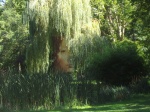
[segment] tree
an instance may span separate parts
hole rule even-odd
[[[15,8],[9,7],[4,6],[4,9],[0,17],[1,20],[0,21],[0,55],[1,64],[0,66],[6,69],[10,68],[15,69],[18,71],[20,66],[21,67],[23,67],[25,71],[24,65],[25,55],[25,48],[26,40],[28,35],[27,26],[25,26],[22,24],[21,15],[16,12]],[[7,1],[6,5],[9,4]]]
[[[11,1],[9,0],[2,6],[2,10],[0,16],[0,77],[1,81],[0,86],[0,95],[2,109],[8,103],[8,99],[10,100],[9,104],[12,100],[13,99],[13,103],[17,104],[20,98],[17,99],[16,95],[17,96],[21,95],[19,94],[22,88],[20,85],[22,83],[21,80],[22,74],[25,74],[26,72],[25,61],[25,51],[28,34],[27,26],[22,24],[22,18],[21,20],[22,15],[18,12],[17,12],[15,8],[10,5],[11,3]],[[11,95],[6,93],[12,93]],[[13,97],[15,97],[15,101],[13,98]],[[24,78],[22,78],[23,80],[24,82]]]
[[[4,8],[14,8],[14,10],[17,10],[15,11],[21,15],[25,8],[26,4],[25,4],[27,0],[2,0],[2,4],[6,7]]]
[[[126,32],[126,28],[127,30],[129,26],[131,21],[132,20],[131,15],[134,10],[134,8],[131,4],[130,0],[121,0],[123,1],[117,0],[91,0],[91,3],[93,7],[93,13],[94,17],[100,19],[101,28],[102,36],[108,36],[111,40],[115,41],[116,40],[122,40],[125,38]]]
[[[87,24],[91,25],[91,10],[90,3],[89,5],[90,0],[60,0],[62,1],[54,0],[45,0],[41,2],[39,1],[34,1],[34,0],[27,3],[28,4],[29,13],[26,14],[29,15],[30,37],[30,45],[29,45],[26,58],[27,58],[26,62],[27,62],[28,71],[31,73],[42,72],[44,73],[48,71],[48,70],[51,65],[52,60],[53,50],[55,49],[52,41],[56,38],[65,39],[67,43],[67,44],[69,48],[69,41],[74,38],[79,39],[81,35],[82,26],[83,28]]]
[[[147,60],[147,64],[150,65],[150,47],[149,45],[150,41],[150,37],[149,39],[150,35],[149,31],[150,29],[150,22],[149,24],[150,18],[150,10],[149,12],[150,6],[150,2],[147,0],[139,1],[141,0],[131,0],[133,5],[135,6],[136,10],[133,12],[132,17],[133,19],[131,23],[131,29],[129,30],[130,34],[130,37],[134,40],[140,41],[138,42],[143,46],[143,50],[142,48],[143,52],[147,53],[146,54],[146,55],[145,59]]]

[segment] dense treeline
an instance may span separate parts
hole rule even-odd
[[[150,10],[149,12],[150,5],[148,0],[112,0],[62,0],[61,2],[56,0],[46,0],[42,2],[36,2],[32,5],[32,1],[20,0],[7,0],[2,4],[0,6],[0,108],[7,108],[11,110],[28,109],[52,109],[56,107],[65,106],[71,107],[78,105],[103,103],[109,101],[121,100],[129,97],[133,93],[150,93],[150,70],[150,31],[149,33],[150,27],[149,21],[150,17]],[[52,41],[60,37],[66,39],[66,43],[70,51],[70,62],[73,67],[73,71],[70,73],[65,73],[55,70],[53,66],[55,61],[54,55],[56,47]]]

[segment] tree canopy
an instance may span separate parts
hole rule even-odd
[[[81,37],[81,32],[82,28],[88,24],[90,26],[92,22],[91,13],[90,0],[60,0],[62,1],[56,0],[45,0],[41,2],[39,1],[30,1],[28,6],[29,12],[26,14],[29,14],[29,18],[30,40],[31,44],[28,49],[27,56],[27,62],[28,70],[34,72],[47,72],[51,62],[49,61],[52,51],[51,52],[52,47],[52,40],[55,36],[59,36],[62,38],[66,38],[68,44],[71,39],[75,38],[77,39]]]

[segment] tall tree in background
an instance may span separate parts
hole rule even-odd
[[[93,13],[94,17],[98,18],[100,20],[100,24],[101,28],[102,36],[108,36],[111,40],[115,41],[116,40],[123,40],[125,37],[125,33],[129,26],[131,21],[132,20],[131,15],[134,10],[134,8],[131,4],[130,0],[113,0],[91,0],[91,3],[93,7]]]
[[[18,12],[17,12],[15,7],[12,7],[12,1],[8,0],[5,4],[4,3],[3,10],[0,17],[0,53],[1,67],[7,68],[8,69],[9,67],[17,70],[17,71],[19,70],[19,66],[23,67],[24,66],[23,64],[25,60],[25,47],[26,41],[25,41],[28,35],[27,27],[26,26],[22,24],[21,14]],[[25,68],[24,69],[25,71]]]
[[[131,0],[133,5],[137,8],[136,9],[133,14],[132,16],[133,20],[132,19],[131,26],[130,35],[132,39],[140,41],[138,42],[143,45],[143,49],[142,50],[146,53],[146,57],[144,58],[147,60],[147,64],[148,62],[150,67],[150,44],[149,46],[150,40],[150,32],[149,34],[150,28],[150,9],[149,11],[150,7],[150,2],[147,0],[141,0],[143,1],[137,0]]]

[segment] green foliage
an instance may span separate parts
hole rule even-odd
[[[60,106],[67,106],[72,105],[74,98],[76,90],[76,86],[75,86],[71,84],[72,80],[72,78],[70,74],[41,74],[43,75],[37,74],[32,75],[28,74],[17,74],[15,70],[9,69],[11,70],[2,73],[1,71],[0,80],[1,78],[0,85],[0,99],[2,99],[1,105],[2,107],[6,107],[11,110],[30,109],[35,109],[35,110],[41,107],[44,109],[51,109]]]
[[[98,95],[99,103],[101,103],[113,101],[119,101],[123,100],[127,98],[129,98],[130,94],[129,90],[125,87],[121,86],[122,87],[115,87],[107,86],[103,86],[105,87],[101,87],[98,94],[99,96]]]
[[[4,7],[0,5],[0,17],[4,9]]]
[[[41,73],[46,73],[51,65],[52,60],[52,54],[53,44],[52,40],[57,37],[64,38],[67,40],[67,45],[69,45],[69,41],[73,38],[79,39],[81,36],[81,31],[83,27],[87,25],[87,24],[91,26],[91,8],[89,2],[91,1],[87,0],[86,1],[82,0],[60,0],[62,1],[56,0],[45,0],[45,2],[43,1],[42,3],[39,1],[36,2],[34,1],[29,2],[29,6],[27,6],[28,11],[26,12],[30,19],[29,21],[30,31],[30,39],[31,45],[29,45],[27,52],[26,59],[27,65],[27,69],[29,73],[38,73],[43,72]]]
[[[150,52],[150,45],[149,47],[150,37],[149,39],[150,35],[149,31],[150,29],[150,22],[149,24],[150,18],[150,11],[148,10],[150,7],[150,2],[147,1],[149,0],[142,0],[144,1],[136,0],[131,0],[132,3],[136,10],[133,13],[131,17],[133,18],[131,24],[130,28],[128,32],[129,33],[131,38],[135,40],[138,40],[139,42],[143,47],[144,52],[146,53],[146,57],[144,58],[147,60],[147,64],[149,65],[150,68],[150,54],[149,56]]]
[[[0,111],[3,112],[12,112],[7,108],[0,108]]]
[[[2,67],[6,69],[10,67],[17,70],[18,71],[20,65],[25,67],[24,63],[25,57],[25,52],[26,40],[28,35],[27,26],[22,25],[21,19],[21,15],[20,15],[12,8],[8,9],[4,9],[1,16],[0,17],[1,18],[0,23],[0,61],[0,65],[1,69]]]
[[[133,77],[138,77],[142,76],[147,75],[146,73],[145,64],[143,59],[140,55],[138,51],[137,45],[133,42],[124,40],[126,41],[119,42],[117,43],[111,48],[104,49],[104,52],[95,54],[95,56],[93,56],[91,61],[90,61],[88,66],[87,69],[89,75],[93,77],[95,78],[93,79],[99,80],[106,83],[116,85],[129,85],[129,83],[131,83]]]
[[[125,0],[121,1],[117,0],[51,0],[6,0],[6,4],[4,6],[0,6],[0,96],[1,104],[0,111],[4,111],[24,109],[34,109],[32,110],[45,109],[61,108],[64,106],[69,106],[69,108],[80,105],[103,103],[111,101],[119,101],[128,98],[130,94],[129,89],[121,85],[130,85],[133,93],[149,93],[150,86],[147,78],[140,78],[147,74],[147,68],[150,68],[150,51],[149,14],[149,10],[150,5],[148,0]],[[75,69],[74,74],[66,74],[60,73],[56,74],[48,73],[46,72],[51,70],[53,44],[52,39],[56,37],[66,38],[67,44],[71,52],[71,61]],[[137,41],[135,42],[123,39],[126,37]],[[29,23],[29,25],[22,25],[21,19],[22,18],[24,23]],[[118,108],[113,106],[107,106],[107,108]],[[107,39],[115,41],[115,43],[112,43]],[[101,109],[93,109],[96,110],[105,110],[104,107]],[[93,18],[91,15],[91,5],[92,7],[92,12]],[[124,40],[119,42],[114,40]],[[28,36],[30,41],[26,40]],[[28,26],[29,28],[29,36],[28,35]],[[25,5],[26,1],[26,8],[24,11]],[[26,68],[25,62],[27,65],[27,71]],[[23,17],[21,15],[23,10]]]
[[[26,0],[5,0],[4,3],[4,7],[7,9],[11,8],[15,9],[16,12],[21,15],[23,11],[25,8],[25,6]]]
[[[101,103],[104,103],[114,101],[119,101],[129,98],[131,94],[130,95],[130,91],[129,88],[122,86],[113,86],[104,84],[88,83],[90,82],[86,83],[78,84],[78,87],[77,92],[78,92],[77,96],[78,100],[84,104],[88,104],[93,105]]]
[[[149,79],[150,81],[149,77],[143,77],[140,79],[136,79],[136,78],[132,81],[131,86],[132,92],[138,94],[146,94],[150,93],[150,86]]]
[[[125,0],[121,1],[117,0],[91,0],[92,10],[92,12],[93,16],[99,20],[100,20],[100,24],[102,35],[102,36],[106,36],[111,40],[113,41],[120,40],[124,39],[126,35],[126,28],[127,30],[130,26],[130,23],[132,20],[131,16],[133,11],[135,10],[135,7],[131,4],[130,0]]]

